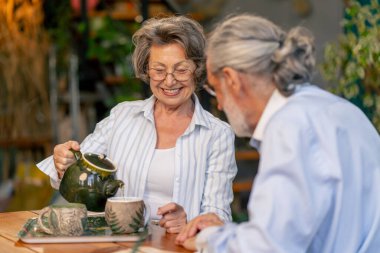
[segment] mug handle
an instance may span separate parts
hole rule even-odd
[[[53,234],[53,233],[52,229],[47,227],[44,225],[42,220],[46,213],[48,213],[47,217],[49,221],[50,220],[50,216],[52,211],[53,211],[50,206],[43,208],[41,212],[38,217],[37,223],[39,228],[41,228],[42,231],[48,234]]]

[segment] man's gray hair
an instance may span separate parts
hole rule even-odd
[[[206,51],[211,63],[211,70],[214,74],[218,72],[224,67],[230,67],[242,72],[270,76],[273,80],[281,93],[287,96],[292,94],[294,90],[294,84],[304,83],[310,81],[315,65],[315,60],[313,36],[306,28],[300,27],[296,27],[290,30],[287,34],[280,28],[268,20],[261,17],[247,14],[244,14],[228,18],[217,26],[209,38]]]
[[[134,34],[132,38],[135,48],[132,59],[134,69],[136,77],[141,78],[144,82],[149,83],[148,68],[149,59],[151,46],[154,44],[157,45],[167,45],[177,43],[184,48],[187,58],[195,62],[196,68],[194,73],[195,79],[197,85],[201,85],[206,81],[205,58],[205,37],[202,26],[197,22],[184,16],[171,16],[173,17],[157,18],[152,18],[144,22],[142,27]]]

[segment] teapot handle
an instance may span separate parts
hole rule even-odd
[[[69,150],[73,153],[77,161],[78,161],[82,158],[82,154],[81,151],[77,151],[71,148]]]

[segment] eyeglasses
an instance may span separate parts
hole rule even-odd
[[[170,73],[165,70],[166,69],[153,68],[149,68],[149,76],[152,80],[157,81],[162,81],[166,79],[168,74],[171,74],[175,80],[179,81],[180,82],[188,81],[193,75],[193,71],[189,69],[185,68],[182,68],[174,69],[174,71]]]
[[[204,90],[206,90],[211,96],[216,97],[216,93],[214,89],[208,84],[204,84],[203,86]]]

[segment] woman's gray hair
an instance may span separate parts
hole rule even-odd
[[[205,58],[205,37],[202,26],[197,22],[184,16],[172,16],[174,17],[156,18],[152,18],[144,22],[142,27],[137,31],[135,33],[132,38],[135,48],[132,58],[133,65],[136,77],[137,77],[149,84],[148,66],[151,46],[154,44],[159,45],[169,45],[167,44],[177,43],[181,45],[185,51],[187,58],[193,61],[196,65],[196,69],[194,73],[196,85],[201,85],[206,81]]]
[[[296,27],[290,30],[287,34],[280,28],[268,20],[261,17],[247,14],[243,14],[226,19],[216,27],[209,38],[206,51],[211,63],[213,73],[217,73],[224,67],[228,66],[242,72],[270,76],[281,93],[287,96],[291,95],[294,91],[294,84],[309,82],[313,73],[315,64],[315,60],[313,36],[306,28],[300,27]]]

